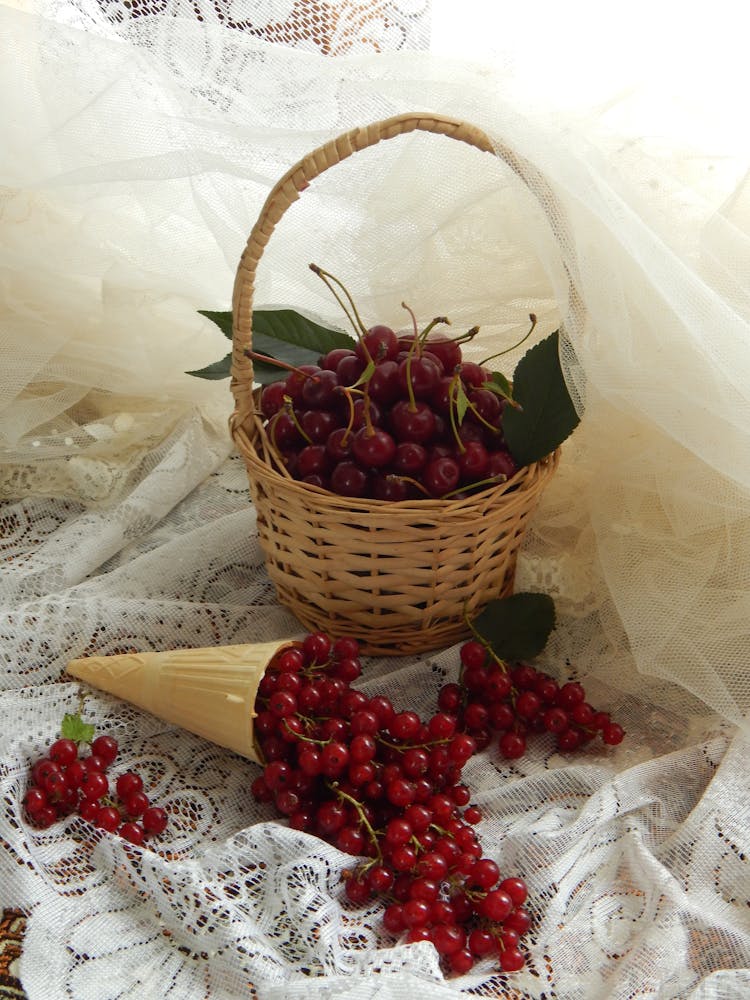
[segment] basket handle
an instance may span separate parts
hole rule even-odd
[[[252,361],[245,353],[252,345],[252,320],[255,277],[260,258],[276,226],[286,211],[313,179],[332,166],[357,152],[398,135],[418,130],[444,135],[498,156],[528,185],[531,177],[545,195],[542,204],[556,238],[560,241],[566,226],[556,200],[542,176],[533,166],[504,145],[495,145],[480,128],[457,119],[440,115],[406,113],[349,131],[317,148],[288,170],[269,193],[250,235],[237,269],[233,293],[233,354],[231,372],[231,389],[235,402],[235,410],[229,422],[232,432],[244,427],[254,414]],[[570,308],[582,312],[581,300],[569,274]]]

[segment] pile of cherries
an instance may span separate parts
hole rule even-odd
[[[503,437],[502,419],[507,397],[486,367],[462,359],[461,343],[474,337],[478,327],[453,340],[431,329],[446,318],[435,319],[424,331],[400,335],[384,324],[365,328],[350,297],[351,317],[357,337],[351,348],[334,348],[319,359],[319,364],[295,367],[285,379],[266,385],[261,394],[260,407],[267,436],[293,478],[342,496],[392,501],[431,498],[458,498],[509,479],[519,470]],[[339,280],[313,266],[326,282]]]
[[[519,943],[532,922],[524,904],[528,893],[522,878],[502,875],[496,860],[485,857],[475,827],[483,819],[462,779],[462,768],[478,749],[489,745],[496,706],[504,703],[515,718],[501,739],[501,752],[508,758],[505,736],[539,728],[529,717],[523,695],[538,686],[518,686],[531,678],[530,667],[504,665],[481,643],[472,641],[463,646],[461,682],[442,687],[439,710],[425,722],[413,711],[399,711],[386,696],[370,697],[350,685],[361,673],[357,643],[348,637],[333,641],[323,633],[314,633],[278,653],[266,671],[257,693],[255,731],[264,767],[251,786],[256,801],[272,802],[291,827],[312,833],[361,860],[345,874],[345,895],[356,904],[383,897],[385,930],[410,942],[431,941],[448,971],[465,974],[481,959],[493,956],[505,973],[519,970],[526,962]],[[585,703],[565,684],[535,719],[560,710],[569,722],[565,731],[594,732],[593,720],[574,722],[575,706]],[[619,742],[613,724],[598,717],[595,724],[612,743]],[[510,680],[501,700],[488,692],[501,690],[497,670]],[[486,717],[476,707],[487,704]]]
[[[126,771],[113,780],[108,773],[117,756],[119,749],[117,741],[109,735],[101,735],[92,740],[89,753],[80,755],[78,741],[62,736],[51,745],[46,755],[36,760],[31,769],[31,782],[24,796],[25,810],[32,824],[39,829],[46,829],[59,819],[76,813],[99,828],[117,834],[136,845],[142,845],[147,838],[163,833],[167,826],[168,818],[164,809],[151,803],[145,792],[143,778],[134,770]],[[115,796],[111,794],[110,784],[114,784]]]

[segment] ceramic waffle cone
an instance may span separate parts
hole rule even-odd
[[[282,649],[293,644],[293,639],[279,641],[214,647],[87,657],[71,661],[66,668],[71,675],[146,710],[159,718],[177,725],[255,761],[259,760],[254,741],[253,724],[257,689],[267,667],[275,655]]]

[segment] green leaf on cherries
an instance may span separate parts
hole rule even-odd
[[[555,612],[554,601],[547,593],[521,592],[490,602],[473,622],[473,627],[491,646],[494,652],[503,660],[512,661],[533,659],[542,651],[555,624]]]
[[[502,398],[513,401],[513,395],[511,383],[503,373],[499,372],[493,372],[490,379],[483,384],[481,388],[486,388],[495,393]]]
[[[64,716],[61,726],[61,734],[62,738],[69,739],[77,743],[91,743],[95,732],[95,725],[84,723],[79,714],[68,714]]]
[[[317,363],[320,356],[335,348],[352,348],[354,344],[353,338],[341,330],[325,327],[310,317],[291,309],[257,309],[253,313],[252,350],[294,366]],[[277,366],[253,359],[254,381],[264,385],[285,378],[289,372]],[[199,370],[191,371],[186,374],[207,379],[219,379],[229,377],[232,355],[228,354],[225,358]],[[216,324],[228,339],[232,340],[232,311],[198,311]]]
[[[466,393],[462,382],[458,380],[455,398],[457,422],[461,426],[467,410],[469,406],[469,399]]]
[[[579,418],[568,391],[559,361],[559,332],[555,331],[530,349],[518,363],[513,376],[513,395],[520,408],[507,407],[503,415],[503,431],[510,453],[521,467],[542,459],[555,450],[572,432],[579,423]]]
[[[370,360],[367,364],[365,369],[353,387],[366,384],[372,376],[376,368],[375,360]]]

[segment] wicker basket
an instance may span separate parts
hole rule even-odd
[[[292,611],[306,629],[356,637],[366,654],[399,656],[448,646],[467,636],[466,616],[472,618],[492,599],[512,592],[517,556],[527,523],[559,461],[559,450],[542,461],[523,468],[508,482],[465,499],[392,502],[344,498],[294,480],[276,458],[258,415],[258,391],[253,389],[253,366],[245,351],[251,347],[253,294],[256,269],[265,246],[283,213],[316,176],[355,152],[402,133],[419,130],[445,135],[501,157],[523,177],[520,161],[509,150],[497,150],[481,130],[460,121],[439,116],[401,115],[345,134],[315,150],[288,171],[271,192],[252,231],[238,267],[233,298],[233,356],[231,388],[236,402],[229,429],[246,464],[252,498],[256,507],[259,538],[279,600]]]

